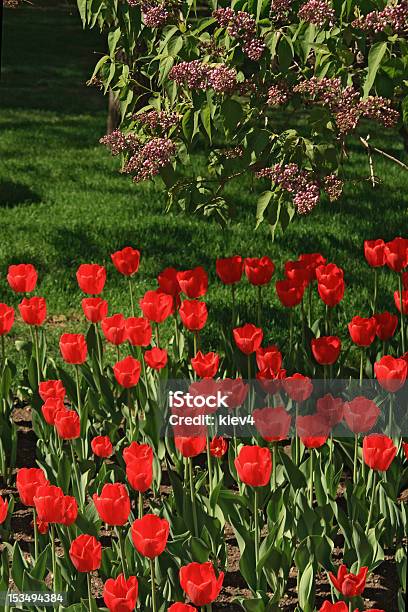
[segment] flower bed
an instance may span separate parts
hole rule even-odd
[[[406,339],[408,240],[399,237],[390,242],[367,241],[363,247],[367,262],[373,269],[373,298],[364,317],[354,316],[342,337],[333,334],[340,302],[347,297],[346,272],[319,254],[303,254],[285,264],[284,277],[274,283],[278,299],[290,312],[286,346],[264,346],[263,295],[271,289],[275,266],[269,257],[243,259],[237,256],[216,260],[216,274],[230,296],[231,330],[220,330],[219,347],[211,352],[204,346],[201,332],[212,312],[206,301],[208,273],[201,267],[181,272],[169,267],[157,277],[158,288],[147,291],[137,305],[133,295],[141,254],[129,246],[111,255],[114,268],[129,285],[129,312],[108,314],[108,303],[102,297],[107,277],[106,267],[83,263],[76,272],[87,330],[85,334],[62,333],[59,344],[61,366],[54,347],[46,345],[46,298],[35,295],[37,271],[30,263],[9,267],[7,283],[22,298],[17,309],[31,332],[32,342],[17,342],[22,380],[9,357],[8,335],[14,323],[15,307],[0,303],[1,368],[1,461],[4,484],[0,512],[4,542],[0,575],[3,591],[36,592],[39,609],[47,598],[71,610],[95,609],[187,612],[195,610],[242,609],[256,612],[291,609],[345,612],[366,609],[365,589],[383,563],[393,574],[394,590],[386,610],[404,610],[407,532],[406,499],[408,446],[405,391],[408,365]],[[395,277],[396,293],[389,298],[393,312],[376,312],[377,269],[386,266]],[[234,294],[244,275],[254,288],[254,322],[241,321]],[[30,542],[9,542],[23,507],[33,524],[23,523]],[[34,430],[24,438],[18,417]],[[32,445],[20,462],[24,441]],[[231,581],[231,563],[238,579]],[[296,579],[297,596],[290,595]]]

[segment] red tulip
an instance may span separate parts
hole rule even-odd
[[[401,273],[402,284],[402,288],[405,290],[408,290],[408,271]]]
[[[61,523],[66,526],[72,525],[76,521],[78,514],[78,507],[77,502],[75,497],[66,495],[63,498],[63,518]]]
[[[131,356],[128,356],[122,360],[118,362],[113,366],[113,370],[115,378],[119,385],[123,387],[128,389],[137,385],[139,381],[141,370],[141,362]]]
[[[280,370],[282,365],[282,355],[277,346],[272,345],[267,347],[257,349],[256,354],[256,362],[259,369],[262,370],[268,368],[276,372]]]
[[[152,330],[151,325],[149,320],[143,317],[130,317],[125,320],[126,336],[129,342],[133,346],[148,346],[151,342],[152,334]]]
[[[329,578],[334,587],[340,594],[349,599],[355,597],[360,596],[363,592],[365,588],[368,569],[367,567],[362,567],[357,575],[350,573],[345,565],[341,565],[338,570],[337,577],[331,572],[329,572]]]
[[[209,604],[216,600],[221,590],[225,573],[220,572],[217,579],[212,562],[207,562],[202,564],[194,562],[180,568],[179,576],[180,584],[183,590],[194,604],[198,606],[204,606]]]
[[[402,445],[405,456],[408,461],[408,443],[402,442]]]
[[[102,458],[106,458],[111,456],[113,452],[113,447],[109,437],[107,436],[97,436],[92,439],[91,444],[91,448],[94,454]]]
[[[228,443],[226,439],[221,436],[216,436],[211,440],[210,447],[210,451],[211,455],[217,458],[221,458],[227,452],[228,448]]]
[[[347,604],[343,601],[339,601],[335,603],[331,603],[330,601],[326,600],[321,607],[319,612],[349,612],[349,608]]]
[[[161,518],[154,514],[148,514],[134,521],[131,528],[131,534],[133,543],[136,549],[142,556],[153,559],[161,555],[166,547],[169,534],[170,523],[164,518]]]
[[[268,407],[261,409],[257,409],[253,411],[253,417],[256,429],[265,441],[273,442],[287,439],[292,420],[290,414],[287,413],[283,406],[276,407]]]
[[[376,240],[368,240],[364,241],[364,253],[368,264],[373,267],[382,267],[385,263],[385,242],[381,238]]]
[[[350,430],[355,434],[367,432],[372,429],[377,421],[380,414],[380,411],[377,405],[371,400],[362,396],[358,396],[351,401],[344,404],[344,418]]]
[[[312,253],[308,254],[301,254],[298,259],[303,264],[308,268],[312,279],[316,279],[316,269],[321,266],[325,265],[327,260],[319,253]]]
[[[101,323],[103,333],[105,337],[108,342],[117,346],[125,342],[126,338],[126,330],[125,319],[122,314],[116,314],[109,317],[104,318]]]
[[[32,507],[34,506],[34,497],[38,488],[50,484],[42,469],[38,468],[20,468],[17,473],[16,481],[16,485],[22,504]]]
[[[100,568],[102,555],[102,546],[94,536],[86,534],[81,534],[71,542],[69,553],[72,563],[78,572],[86,573],[94,571]]]
[[[408,290],[403,290],[402,293],[402,314],[407,315],[408,315]],[[401,294],[399,291],[395,291],[394,294],[394,301],[395,305],[399,312],[401,312]]]
[[[338,276],[330,276],[324,281],[318,282],[318,291],[319,295],[322,300],[327,306],[332,307],[336,306],[343,298],[345,289],[345,284],[343,278]]]
[[[287,394],[293,401],[300,402],[306,401],[309,398],[313,391],[313,384],[310,378],[299,373],[296,373],[291,376],[283,379],[283,385],[284,389]]]
[[[354,316],[348,325],[348,328],[352,341],[356,344],[361,347],[366,347],[371,345],[375,338],[376,334],[377,325],[376,321],[374,317],[366,318],[358,316]]]
[[[191,363],[195,372],[199,377],[204,378],[213,378],[217,372],[219,364],[219,357],[215,352],[211,352],[204,354],[200,351],[198,351],[195,357],[191,359]]]
[[[394,393],[404,386],[404,384],[407,377],[408,369],[408,364],[403,358],[396,358],[386,355],[374,364],[374,373],[380,385],[387,391],[391,393]]]
[[[315,413],[315,414],[303,416],[297,416],[296,423],[297,434],[306,448],[319,448],[325,444],[330,433],[330,425],[322,415],[321,413]]]
[[[386,243],[385,248],[385,261],[388,267],[399,274],[408,264],[408,239],[398,237],[393,240]]]
[[[341,340],[336,336],[323,336],[319,338],[312,339],[311,346],[313,355],[317,363],[321,365],[331,365],[335,363],[340,355],[341,347]]]
[[[207,292],[208,284],[208,276],[205,270],[200,266],[199,266],[191,270],[182,271],[177,273],[177,278],[181,291],[190,299],[201,297]]]
[[[59,345],[62,356],[65,362],[72,364],[81,364],[85,362],[87,355],[87,346],[85,336],[81,334],[63,334],[60,338]]]
[[[46,317],[47,310],[46,307],[46,301],[44,297],[35,297],[29,298],[24,298],[19,305],[20,314],[25,323],[29,325],[39,326],[42,325]]]
[[[128,492],[125,486],[120,483],[106,483],[103,487],[100,495],[96,494],[93,495],[93,500],[97,511],[101,520],[110,525],[124,525],[128,519],[130,511],[130,500]]]
[[[3,499],[0,495],[0,524],[4,523],[5,519],[6,521],[8,510],[8,501]]]
[[[270,367],[268,367],[263,369],[256,373],[256,377],[265,393],[272,395],[276,394],[283,386],[283,382],[286,378],[286,370],[280,369],[276,371]]]
[[[146,292],[139,302],[141,310],[142,310],[144,317],[153,322],[160,323],[172,314],[173,310],[173,297],[159,290],[153,291],[152,290]]]
[[[83,312],[86,319],[92,323],[97,323],[101,321],[107,317],[108,311],[108,302],[100,297],[93,297],[89,298],[84,298],[81,303]]]
[[[285,279],[286,280],[277,281],[275,286],[278,297],[282,305],[289,308],[297,306],[302,301],[305,289],[305,285],[301,282],[300,284],[298,281]]]
[[[219,278],[223,283],[227,285],[231,285],[237,283],[241,280],[243,269],[243,260],[241,256],[235,256],[216,260],[216,273]]]
[[[131,276],[137,272],[139,267],[140,257],[140,251],[129,246],[112,254],[111,257],[113,263],[118,272],[126,276]]]
[[[37,528],[39,533],[43,535],[47,533],[49,530],[49,524],[46,522],[39,520],[37,516],[36,520]]]
[[[387,341],[392,338],[395,332],[398,322],[398,317],[388,312],[385,312],[380,314],[375,314],[374,317],[376,321],[376,334],[378,338],[382,341]]]
[[[181,305],[179,312],[180,317],[183,324],[189,331],[198,331],[202,329],[207,321],[208,315],[207,307],[205,303],[193,300],[184,300]]]
[[[54,398],[48,398],[44,403],[41,408],[42,413],[45,420],[48,424],[53,426],[55,425],[55,421],[57,414],[61,411],[65,412],[67,409],[62,399]]]
[[[61,380],[49,380],[47,381],[43,381],[39,383],[38,391],[41,398],[44,402],[48,399],[59,399],[64,400],[66,392]]]
[[[144,356],[145,363],[151,368],[155,370],[159,370],[165,368],[167,364],[168,360],[168,356],[167,351],[156,346],[149,350],[145,351]]]
[[[197,456],[203,452],[206,447],[207,440],[205,435],[200,436],[196,435],[192,436],[181,436],[175,435],[174,440],[176,449],[180,452],[182,456],[188,458]]]
[[[248,394],[249,389],[249,385],[242,380],[242,378],[230,379],[231,378],[226,378],[219,381],[219,388],[223,395],[227,396],[226,402],[228,406],[229,410],[233,410],[237,408],[242,405],[245,401]]]
[[[342,398],[337,397],[337,398],[334,397],[329,393],[318,399],[316,403],[316,411],[327,423],[330,428],[332,428],[343,420],[344,408],[344,404]]]
[[[19,264],[15,265],[10,265],[8,269],[7,280],[12,290],[19,293],[28,293],[33,291],[36,286],[38,275],[35,267],[31,264]]]
[[[314,271],[303,261],[286,261],[285,264],[285,275],[287,279],[292,281],[297,284],[302,284],[306,287],[314,277]]]
[[[157,280],[160,288],[163,292],[176,298],[181,291],[177,276],[179,271],[172,267],[168,267],[161,272],[158,276]]]
[[[0,337],[10,332],[13,325],[15,316],[14,309],[3,303],[0,303]]]
[[[233,336],[236,344],[239,350],[245,354],[249,355],[259,349],[261,345],[263,337],[263,332],[261,328],[259,328],[252,324],[247,323],[241,327],[233,329]]]
[[[265,285],[269,283],[275,270],[275,265],[267,255],[260,258],[246,258],[244,262],[245,273],[250,283],[257,286]]]
[[[371,469],[384,472],[388,470],[398,451],[391,438],[382,434],[372,434],[363,438],[363,455],[364,461]]]
[[[242,446],[234,462],[238,475],[241,481],[246,484],[255,487],[265,486],[269,483],[272,469],[272,461],[271,454],[268,448],[264,448],[256,445],[251,446]]]
[[[123,450],[123,456],[126,466],[126,475],[130,485],[135,490],[143,493],[151,487],[153,476],[153,449],[147,444],[140,444],[133,442]]]
[[[123,574],[120,574],[116,579],[110,578],[105,582],[103,589],[103,599],[106,606],[110,612],[131,612],[135,609],[138,597],[138,579],[134,576],[130,576],[127,580]]]
[[[76,273],[77,282],[81,290],[85,293],[95,295],[100,294],[103,290],[106,280],[106,270],[104,267],[97,264],[81,264]]]
[[[61,488],[49,484],[37,486],[37,488],[33,499],[36,511],[40,520],[49,523],[56,523],[63,524],[65,516],[65,503],[64,494]]]
[[[66,440],[72,439],[76,439],[80,437],[80,418],[75,410],[70,410],[66,409],[64,410],[60,410],[55,414],[55,418],[54,423],[59,437]]]
[[[173,604],[168,608],[168,612],[197,612],[196,608],[188,604],[178,602]]]
[[[319,283],[326,283],[326,281],[333,277],[340,278],[344,278],[344,272],[342,268],[333,263],[329,263],[327,264],[321,265],[316,268],[316,278]]]

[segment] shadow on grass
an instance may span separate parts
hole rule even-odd
[[[28,186],[22,183],[10,181],[0,181],[0,207],[11,208],[23,204],[32,204],[39,203],[41,199],[40,195],[35,192]]]

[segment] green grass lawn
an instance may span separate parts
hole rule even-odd
[[[107,263],[109,273],[106,292],[111,312],[129,311],[127,285],[110,264],[110,252],[129,244],[142,250],[142,262],[137,279],[138,294],[154,285],[154,278],[161,269],[170,265],[185,269],[202,263],[209,271],[213,282],[207,296],[212,319],[227,322],[229,293],[215,280],[214,263],[216,257],[237,254],[245,256],[270,255],[277,265],[276,278],[282,277],[283,262],[303,252],[318,251],[345,268],[348,287],[342,313],[343,322],[355,314],[368,315],[372,276],[363,256],[363,239],[382,237],[388,239],[407,232],[408,173],[380,157],[375,159],[375,172],[383,181],[374,191],[366,180],[348,184],[342,200],[334,204],[324,203],[310,217],[296,218],[288,230],[272,243],[267,225],[254,230],[257,194],[251,191],[249,183],[241,182],[231,187],[229,193],[240,212],[239,221],[224,230],[210,220],[164,213],[164,196],[153,183],[136,185],[118,173],[118,162],[97,142],[105,132],[107,102],[97,90],[85,86],[100,53],[104,51],[104,42],[97,32],[83,32],[75,9],[71,11],[63,6],[54,9],[29,7],[5,12],[3,72],[0,90],[0,300],[16,305],[16,298],[8,288],[5,277],[9,263],[32,262],[39,269],[40,277],[38,291],[47,298],[53,335],[83,326],[79,304],[81,295],[76,286],[75,271],[80,262]],[[272,289],[265,292],[265,325],[270,339],[280,342],[285,334],[286,318]],[[406,162],[401,139],[394,133],[370,133],[373,143]],[[237,292],[242,320],[254,320],[256,292],[243,281]],[[367,158],[356,145],[350,151],[349,172],[355,180],[368,174]],[[380,280],[380,306],[395,311],[391,293],[396,278],[385,271]],[[216,327],[210,325],[207,332],[207,348],[217,343]]]

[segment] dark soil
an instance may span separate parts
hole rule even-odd
[[[398,610],[397,599],[397,587],[399,583],[394,558],[392,551],[387,551],[384,562],[380,565],[376,572],[369,575],[364,600],[366,609],[375,608],[383,609],[387,612],[393,612]],[[232,602],[238,597],[251,597],[251,593],[247,587],[239,571],[239,565],[240,553],[231,527],[227,524],[225,534],[228,550],[228,567],[224,581],[224,585],[219,598],[213,606],[213,612],[237,612],[243,609],[238,605]],[[32,467],[36,466],[35,459],[36,437],[31,426],[31,409],[27,407],[16,407],[13,413],[13,418],[18,428],[18,444],[17,467]],[[18,541],[24,554],[28,554],[29,548],[33,545],[32,514],[31,510],[16,502],[11,522],[12,531],[11,542]],[[295,611],[297,604],[297,590],[296,570],[293,569],[290,576],[288,588],[280,607],[285,612]],[[316,608],[320,607],[325,599],[330,599],[331,594],[330,587],[326,573],[322,572],[316,578]],[[8,496],[12,494],[18,499],[16,488],[6,486],[4,480],[0,480],[0,495]],[[94,595],[98,600],[101,595],[102,581],[95,575],[92,580]],[[334,560],[340,563],[342,553],[341,548],[335,548],[333,555]],[[110,532],[104,532],[100,535],[104,545],[109,545]],[[169,486],[164,483],[163,488],[163,495],[169,494]],[[403,492],[404,501],[408,500],[408,491]]]

